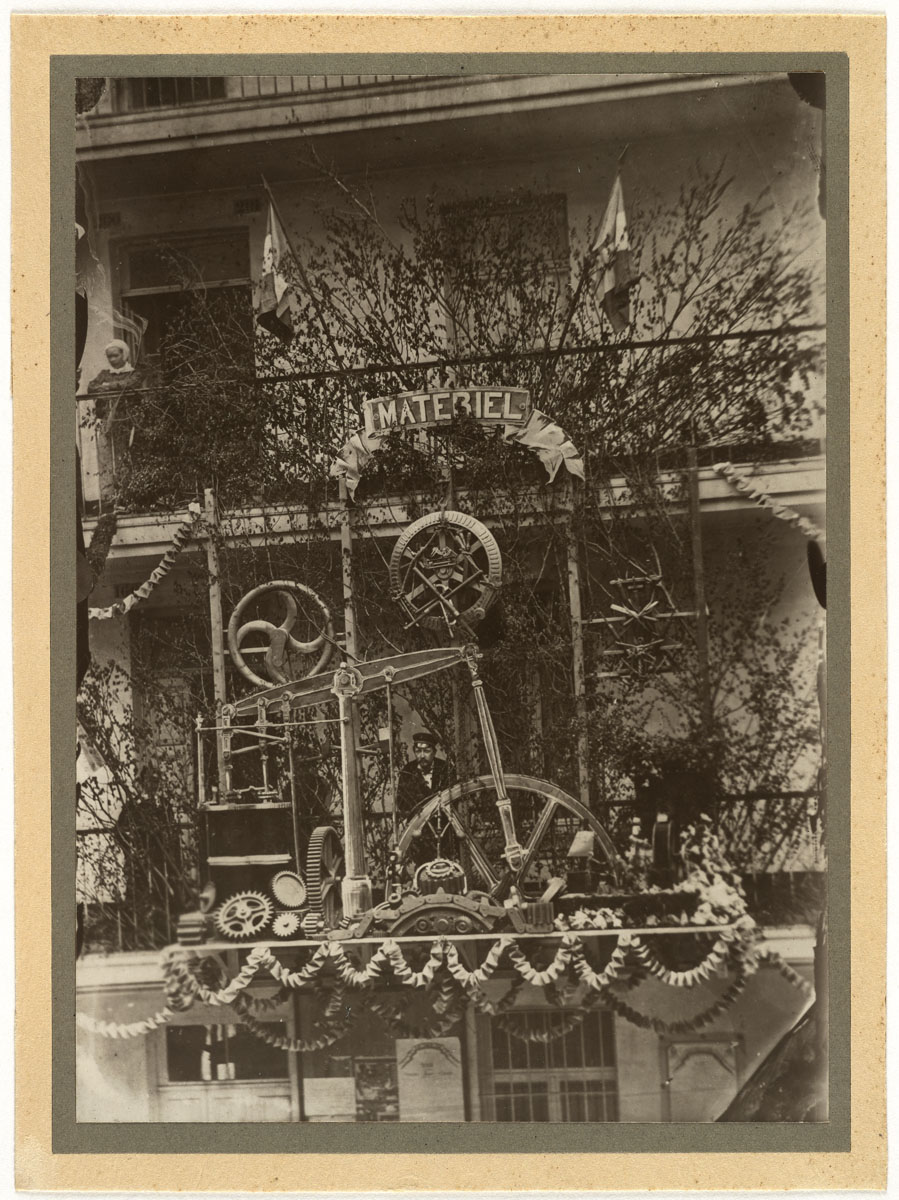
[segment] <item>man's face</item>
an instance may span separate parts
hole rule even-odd
[[[121,368],[125,362],[125,355],[122,349],[114,346],[106,350],[106,356],[111,367],[115,369]]]
[[[436,748],[429,743],[416,741],[413,744],[413,752],[416,760],[421,768],[425,770],[429,770],[435,760],[436,754]]]

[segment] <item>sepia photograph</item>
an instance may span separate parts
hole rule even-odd
[[[82,1123],[827,1124],[829,1111],[826,545],[827,73],[823,71],[584,73],[385,74],[196,76],[169,57],[167,74],[78,78],[74,111],[75,362],[76,528],[77,736],[69,837],[76,845],[73,936],[76,1121]]]

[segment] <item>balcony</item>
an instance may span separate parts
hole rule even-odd
[[[75,139],[79,161],[108,166],[95,179],[99,192],[115,196],[146,195],[182,190],[185,175],[195,175],[202,150],[204,186],[233,186],[258,181],[260,169],[272,180],[302,176],[299,149],[306,138],[324,138],[328,160],[348,171],[376,158],[381,168],[436,163],[521,152],[534,159],[558,154],[560,145],[597,149],[597,104],[602,107],[602,129],[614,131],[616,146],[630,139],[671,136],[671,99],[681,97],[689,103],[691,133],[720,129],[722,123],[779,123],[789,116],[796,99],[786,78],[748,75],[594,75],[572,73],[533,75],[359,74],[114,79],[98,106],[80,120]],[[252,159],[243,180],[234,146],[252,142]],[[473,143],[471,121],[477,119],[478,136]],[[122,156],[134,160],[123,173]],[[142,173],[139,160],[151,157]]]
[[[386,85],[403,84],[425,79],[443,79],[443,76],[372,74],[340,75],[243,76],[209,77],[194,76],[133,78],[112,80],[109,89],[96,109],[97,116],[117,114],[153,113],[203,105],[239,102],[269,97],[307,95],[311,93],[340,92],[362,88],[382,88]]]

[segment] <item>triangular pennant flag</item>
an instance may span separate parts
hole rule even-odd
[[[292,289],[284,273],[286,261],[290,255],[289,243],[272,204],[269,203],[267,229],[263,252],[259,308],[256,319],[260,326],[286,344],[291,341],[295,333],[290,304]]]
[[[596,257],[596,282],[597,296],[615,332],[621,332],[630,322],[629,292],[636,281],[632,268],[629,239],[620,176],[616,175],[612,191],[591,251]]]

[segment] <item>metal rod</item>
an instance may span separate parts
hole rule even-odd
[[[215,532],[217,523],[215,498],[212,490],[207,488],[204,493],[205,528],[211,632],[211,641],[213,676],[213,688],[217,711],[227,702],[226,678],[224,655],[224,634],[220,574],[220,565],[215,538]],[[225,754],[222,738],[216,738],[216,755],[220,787],[226,788],[224,781],[226,773]],[[231,790],[228,784],[226,790]]]
[[[389,682],[386,691],[388,734],[389,772],[388,786],[391,803],[392,817],[393,843],[395,847],[399,839],[398,816],[396,804],[395,769],[395,755],[393,725],[394,715],[392,687]]]
[[[206,804],[205,783],[205,769],[202,734],[201,716],[198,714],[195,724],[196,733],[197,755],[197,789],[198,805],[201,809]]]
[[[293,747],[289,738],[285,738],[287,746],[289,783],[291,802],[291,814],[295,861],[295,869],[299,873],[301,869],[299,826],[297,807],[298,799],[296,786],[295,765]],[[284,715],[289,715],[289,698],[285,696],[281,706]]]
[[[219,781],[222,799],[226,799],[232,792],[231,743],[230,720],[227,714],[223,713],[222,718],[223,724],[220,736],[217,740],[217,750],[220,762],[220,770]]]
[[[308,720],[306,721],[284,722],[284,728],[295,728],[318,725],[339,723],[340,717]],[[229,726],[233,734],[240,732],[259,736],[251,727],[241,726]],[[223,730],[224,725],[202,726],[202,732],[213,732]],[[271,734],[269,739],[280,741],[283,739],[275,738]]]
[[[580,346],[563,349],[558,352],[553,348],[507,353],[484,354],[425,360],[411,363],[383,363],[308,372],[283,372],[265,376],[260,383],[313,381],[319,379],[378,374],[403,374],[458,366],[536,360],[553,356],[618,354],[634,349],[662,349],[674,346],[697,344],[714,344],[732,341],[750,341],[767,338],[776,338],[825,331],[827,326],[821,322],[808,325],[727,333],[685,336],[661,339],[628,339],[591,346]]]
[[[372,906],[371,883],[366,874],[363,821],[356,749],[357,743],[353,718],[353,697],[361,686],[357,673],[345,664],[335,673],[333,689],[338,699],[341,718],[341,754],[345,857],[346,873],[341,886],[344,915],[352,918],[360,915]]]
[[[466,661],[470,671],[481,731],[497,795],[496,805],[502,826],[505,841],[504,856],[513,872],[520,871],[523,860],[523,850],[517,839],[512,810],[512,804],[506,788],[498,741],[477,665],[478,654],[473,646],[466,649]]]
[[[260,730],[248,727],[234,726],[232,729],[232,734],[243,733],[256,738],[262,741],[271,742],[281,745],[286,744],[287,739],[273,734],[261,732]],[[261,747],[251,745],[233,753],[240,753],[261,749]]]
[[[586,807],[590,807],[591,797],[589,759],[589,737],[587,725],[587,697],[581,592],[581,567],[579,542],[572,522],[567,529],[567,568],[569,605],[572,639],[572,669],[577,729],[576,751],[577,757],[579,799]],[[574,498],[572,488],[571,495],[573,516]]]
[[[708,610],[706,601],[697,456],[695,446],[687,449],[687,478],[689,498],[694,596],[696,612],[696,638],[700,683],[700,707],[703,727],[707,736],[712,730],[712,705],[710,675]]]
[[[357,710],[354,687],[343,687],[338,680],[347,674],[344,669],[335,673],[334,691],[338,698],[340,715],[345,854],[347,874],[342,886],[345,915],[355,916],[371,905],[371,886],[365,871],[364,838],[361,791],[356,748],[359,744]],[[345,479],[339,479],[339,495],[342,511],[340,534],[346,656],[351,664],[359,659],[358,632],[355,609],[353,566],[352,514]]]
[[[717,936],[738,927],[732,924],[706,926],[693,926],[621,928],[610,928],[602,930],[588,929],[573,931],[579,939],[600,938],[618,938],[623,932],[635,936]],[[379,945],[388,940],[398,943],[432,943],[440,939],[440,935],[430,933],[425,935],[384,935],[377,936],[287,940],[279,941],[278,945],[282,947],[314,949],[335,942],[348,948],[363,945]],[[515,941],[530,940],[552,941],[566,936],[560,932],[528,932],[514,933],[507,930],[466,934],[454,933],[445,937],[451,943],[486,941],[494,943],[504,937],[513,937]],[[257,943],[245,943],[240,948],[233,942],[203,942],[204,951],[233,951],[255,944],[271,946],[271,940]],[[166,953],[180,952],[187,956],[197,953],[194,946],[171,946]]]
[[[260,754],[262,774],[262,784],[264,792],[270,792],[268,765],[268,748],[264,740],[258,747],[246,747],[247,750],[258,749]],[[264,739],[267,723],[266,718],[266,707],[264,702],[260,702],[257,708],[257,718],[260,736]]]

